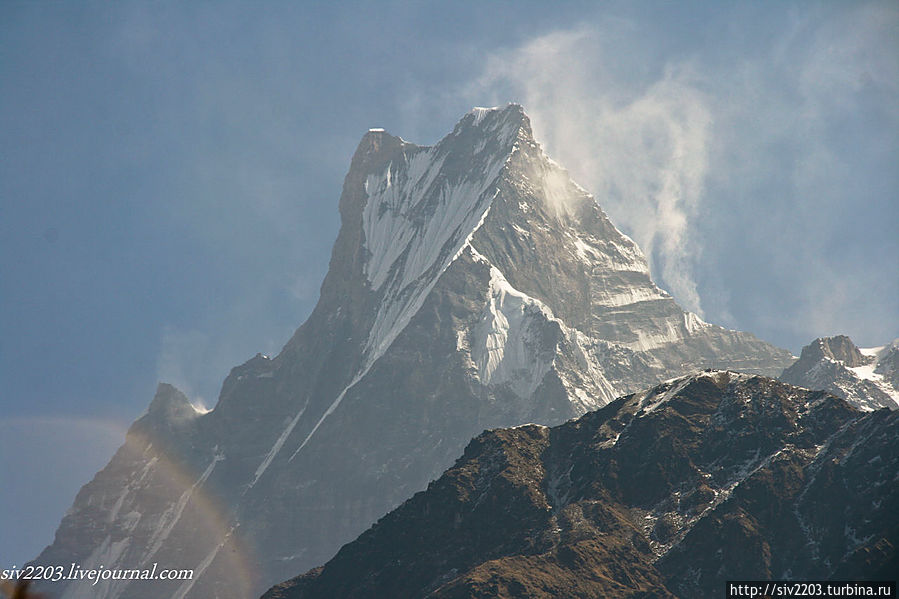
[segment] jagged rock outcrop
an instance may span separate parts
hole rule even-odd
[[[899,409],[899,340],[883,347],[860,349],[845,335],[816,339],[802,350],[800,359],[784,371],[780,379],[789,383],[813,389],[825,390],[848,401],[852,405],[864,410],[872,410],[886,407],[892,409]]]
[[[595,597],[711,597],[723,595],[727,579],[871,580],[891,578],[899,565],[899,412],[862,412],[830,394],[798,388],[765,377],[712,371],[669,381],[644,392],[624,397],[598,410],[554,428],[532,425],[488,431],[473,440],[451,469],[338,552],[327,564],[269,590],[264,599],[338,599],[351,597],[506,598]]]
[[[54,586],[51,590],[62,597],[240,597],[325,561],[341,546],[446,469],[473,436],[488,428],[532,422],[556,424],[664,379],[706,367],[735,368],[776,375],[791,362],[790,354],[748,335],[709,324],[682,309],[653,283],[640,248],[613,226],[594,200],[541,151],[520,105],[473,110],[436,146],[417,146],[378,129],[367,132],[354,155],[340,200],[341,226],[317,307],[277,357],[258,356],[230,372],[213,412],[184,416],[187,408],[174,406],[173,433],[160,442],[151,428],[132,436],[106,469],[81,491],[52,545],[36,561],[104,563],[106,567],[140,568],[161,559],[160,567],[194,568],[193,581]]]

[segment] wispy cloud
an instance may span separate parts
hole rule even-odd
[[[521,101],[530,115],[538,139],[547,146],[549,153],[571,170],[575,179],[595,194],[616,223],[632,236],[647,254],[653,272],[691,311],[702,312],[692,264],[701,248],[691,234],[691,223],[700,205],[707,168],[711,115],[707,98],[698,84],[699,75],[689,62],[669,63],[656,77],[636,76],[624,69],[607,40],[605,25],[548,33],[519,47],[491,56],[470,94],[491,90],[495,101],[505,97]],[[617,20],[607,25],[618,30],[629,26]]]
[[[899,6],[886,3],[863,3],[817,11],[794,11],[767,30],[740,30],[741,39],[721,39],[713,46],[682,44],[675,51],[657,40],[661,30],[627,19],[603,19],[540,35],[515,47],[494,52],[463,94],[474,103],[520,101],[531,117],[538,140],[591,192],[617,225],[634,238],[648,256],[654,276],[682,305],[715,321],[753,331],[793,348],[817,335],[845,332],[873,341],[899,333],[899,309],[887,298],[899,293],[896,264],[883,255],[899,250],[895,241],[878,248],[873,240],[890,240],[883,223],[898,218],[895,201],[897,181],[887,164],[899,158]]]

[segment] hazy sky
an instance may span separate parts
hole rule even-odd
[[[708,321],[747,331],[796,353],[813,337],[846,332],[861,346],[888,344],[899,332],[899,2],[639,2],[97,3],[15,2],[0,2],[0,537],[0,567],[20,564],[45,546],[80,485],[108,460],[130,422],[146,409],[158,380],[167,380],[210,407],[228,370],[258,352],[276,353],[314,306],[338,228],[337,198],[355,146],[368,127],[381,127],[412,142],[435,143],[473,106],[520,102],[531,117],[538,140],[598,201],[617,225],[645,248],[658,283]]]

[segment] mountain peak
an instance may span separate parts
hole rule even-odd
[[[454,131],[455,135],[461,128],[472,127],[485,131],[489,131],[504,127],[514,128],[518,127],[525,128],[529,136],[531,135],[530,120],[521,105],[514,103],[510,103],[504,106],[490,107],[475,107],[461,118]]]
[[[157,387],[156,393],[148,409],[148,415],[158,418],[169,420],[182,418],[195,415],[196,411],[184,393],[171,384],[160,382]]]
[[[129,437],[135,435],[147,442],[152,438],[161,446],[173,446],[177,444],[176,438],[189,428],[190,423],[204,412],[193,406],[185,394],[171,384],[160,382],[157,387],[155,395],[148,408],[147,412],[130,427],[128,433]]]
[[[444,138],[439,144],[468,132],[478,135],[514,140],[519,132],[523,131],[527,139],[532,139],[532,131],[529,118],[520,104],[510,103],[504,106],[488,107],[474,107],[459,120],[451,133]],[[411,143],[391,134],[381,127],[371,127],[363,136],[354,155],[363,156],[401,147],[430,149],[428,147]]]
[[[382,128],[371,128],[364,134],[357,147],[352,160],[352,168],[358,170],[367,170],[380,167],[384,156],[392,154],[406,143],[401,138],[391,135]]]
[[[895,409],[899,406],[899,352],[892,346],[872,348],[859,348],[845,335],[818,338],[802,349],[800,358],[782,373],[780,380],[808,388],[825,390],[847,400],[854,406],[864,410],[874,410],[884,407]]]
[[[454,130],[432,146],[419,146],[377,128],[365,132],[345,179],[340,200],[341,225],[317,306],[278,356],[270,360],[260,355],[230,371],[214,411],[199,418],[183,394],[163,384],[147,415],[134,424],[128,447],[79,497],[53,548],[41,556],[42,563],[103,563],[107,568],[143,565],[164,552],[197,569],[192,589],[120,581],[100,593],[83,583],[69,593],[106,599],[187,596],[246,597],[236,589],[246,582],[231,561],[244,545],[260,548],[252,566],[266,585],[326,561],[338,547],[442,472],[473,437],[485,429],[535,422],[553,425],[674,376],[710,367],[780,373],[791,356],[748,335],[697,321],[654,285],[639,247],[614,227],[595,201],[533,139],[529,120],[520,105],[476,109],[462,116]],[[190,498],[214,493],[224,506],[226,524],[198,536],[192,511],[207,503]],[[642,399],[650,421],[683,404],[668,400],[648,410],[672,389]],[[158,483],[170,474],[163,466],[174,462],[185,466],[168,487]],[[702,377],[684,386],[684,393],[711,383]],[[536,427],[524,427],[517,435],[540,437]],[[732,375],[711,373],[710,381]],[[127,529],[127,546],[117,544]]]
[[[872,361],[862,354],[859,349],[847,335],[837,335],[830,337],[825,337],[817,338],[814,342],[803,348],[802,357],[806,357],[806,352],[808,352],[808,358],[819,358],[826,357],[841,362],[848,367],[856,367],[864,365]]]
[[[503,151],[512,151],[518,141],[533,142],[533,134],[529,118],[521,105],[511,103],[504,106],[494,107],[475,107],[463,116],[458,122],[451,133],[446,139],[454,139],[463,143],[481,137],[499,141],[497,148]]]

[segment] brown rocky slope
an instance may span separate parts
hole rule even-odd
[[[623,397],[594,412],[553,428],[534,425],[488,431],[474,439],[452,468],[337,553],[327,564],[269,590],[264,599],[367,597],[688,597],[719,596],[727,579],[882,579],[899,570],[899,434],[899,413],[886,410],[863,413],[830,394],[794,387],[769,378],[721,371],[710,371],[666,382],[645,392]]]

